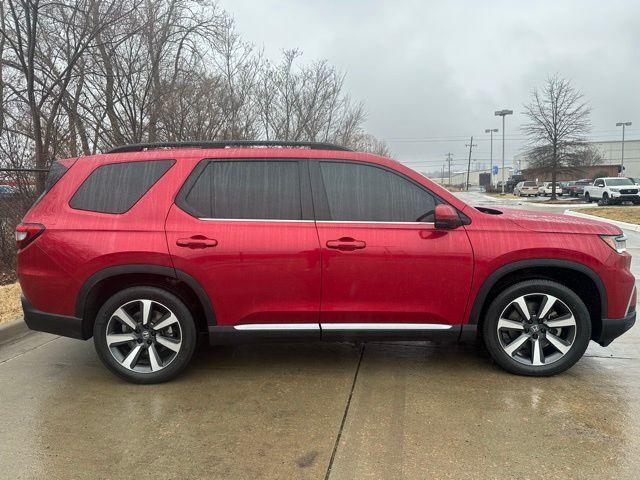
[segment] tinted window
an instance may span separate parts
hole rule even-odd
[[[321,162],[320,167],[327,197],[330,217],[325,220],[350,221],[383,221],[414,222],[420,219],[425,222],[432,222],[435,205],[434,197],[418,186],[398,175],[381,168],[360,164],[340,162]]]
[[[531,186],[536,186],[536,183],[532,181],[527,181],[523,183],[524,186],[533,187]]]
[[[110,164],[96,168],[78,189],[69,203],[72,208],[97,212],[117,214],[126,212],[158,181],[174,162],[173,160],[164,160],[162,161],[151,161]]]
[[[297,161],[246,161],[212,161],[208,163],[193,185],[185,195],[181,206],[190,213],[201,218],[238,219],[265,219],[298,220],[302,218],[300,183]]]
[[[630,179],[626,178],[615,178],[613,179],[607,179],[606,183],[611,186],[616,186],[633,185],[633,183]]]

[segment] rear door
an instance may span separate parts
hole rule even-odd
[[[282,330],[296,329],[319,333],[320,275],[320,249],[312,211],[308,171],[305,161],[268,159],[203,160],[189,176],[170,211],[166,222],[167,240],[175,268],[191,275],[202,285],[212,302],[218,326],[234,327],[239,330]]]
[[[404,176],[386,168],[370,164],[344,161],[312,161],[311,167],[318,233],[322,250],[322,289],[321,326],[323,330],[340,329],[368,329],[367,324],[385,325],[391,329],[412,329],[411,325],[424,324],[429,328],[461,323],[471,282],[473,261],[471,245],[463,227],[448,231],[436,230],[433,223],[435,204],[441,201],[423,186]]]

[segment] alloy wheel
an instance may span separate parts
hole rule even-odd
[[[525,365],[536,366],[548,365],[557,361],[566,355],[574,344],[576,337],[576,321],[573,313],[563,301],[549,294],[543,293],[532,293],[520,296],[510,302],[502,312],[497,323],[497,332],[500,345],[508,356]]]
[[[179,353],[182,345],[182,331],[179,320],[171,310],[164,305],[156,301],[147,299],[137,299],[126,303],[115,310],[109,319],[106,330],[106,344],[111,354],[120,365],[129,370],[139,373],[148,373],[160,371],[170,364]]]

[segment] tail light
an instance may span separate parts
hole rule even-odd
[[[16,227],[15,236],[17,249],[20,250],[24,248],[28,245],[40,235],[41,235],[45,228],[43,225],[35,223],[21,223]]]

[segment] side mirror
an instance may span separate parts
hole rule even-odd
[[[440,204],[435,206],[435,218],[434,225],[436,229],[453,229],[457,228],[463,224],[459,216],[457,211],[451,206],[447,204]]]

